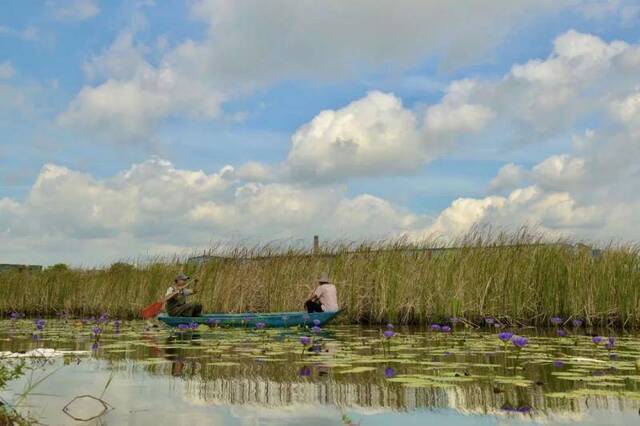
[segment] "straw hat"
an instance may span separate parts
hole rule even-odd
[[[330,281],[326,272],[322,272],[324,273],[321,273],[320,277],[318,280],[318,282],[322,284],[323,283],[330,283]]]

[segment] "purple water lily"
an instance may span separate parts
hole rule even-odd
[[[195,330],[199,327],[199,323],[195,322],[191,322],[189,325],[189,328],[193,330]]]
[[[552,324],[557,325],[559,325],[563,323],[563,322],[562,318],[558,317],[552,317],[550,320]]]
[[[39,330],[43,330],[45,326],[46,322],[44,319],[38,319],[36,320],[35,321],[35,325],[38,331]]]
[[[188,324],[180,323],[182,324],[178,324],[178,329],[183,330],[189,329],[189,325]]]
[[[100,324],[100,323],[104,323],[108,322],[109,318],[109,317],[108,313],[102,313],[98,318],[96,322]]]
[[[498,338],[502,341],[506,343],[507,342],[513,337],[513,333],[506,331],[498,334]]]
[[[99,341],[98,343],[97,341],[93,343],[91,348],[94,352],[98,350],[100,345],[99,346]]]
[[[612,347],[615,346],[616,341],[615,337],[611,336],[609,338],[608,336],[608,341]]]
[[[606,342],[604,346],[607,351],[610,351],[616,346],[610,342]]]
[[[255,326],[256,326],[256,328],[260,330],[265,328],[266,326],[267,325],[263,322],[257,322]]]
[[[514,346],[515,346],[519,349],[521,349],[528,345],[528,341],[527,337],[514,335],[511,340]]]
[[[308,346],[311,342],[311,338],[307,336],[301,336],[300,339],[300,343],[305,346]]]
[[[13,311],[10,315],[11,320],[13,321],[18,320],[21,316],[21,314],[17,312]]]
[[[388,323],[386,327],[388,328],[386,329],[394,329],[394,325],[392,323]]]
[[[99,326],[98,327],[97,325],[93,327],[92,332],[94,336],[94,337],[98,337],[101,334],[102,330]]]
[[[307,366],[302,366],[297,374],[301,377],[310,377],[312,373],[312,372],[311,368]]]
[[[553,362],[553,366],[556,368],[560,368],[564,367],[564,362],[560,360],[554,360]]]
[[[566,330],[560,328],[556,330],[556,332],[557,336],[562,337],[566,337],[568,334]]]
[[[383,334],[386,339],[389,339],[395,336],[395,332],[392,330],[385,330]]]
[[[323,330],[320,327],[316,326],[315,326],[311,328],[311,331],[316,334],[318,334]]]
[[[600,344],[602,342],[603,338],[602,336],[595,336],[592,338],[592,342],[596,345]]]
[[[386,378],[393,378],[395,375],[395,370],[391,367],[387,367],[384,373]]]
[[[577,328],[581,327],[583,325],[583,321],[579,319],[576,319],[572,320],[572,325]]]
[[[314,318],[313,323],[316,326],[320,326],[321,322],[320,320],[316,319],[315,320]]]
[[[432,324],[431,326],[431,330],[437,332],[441,331],[441,326],[438,324]]]
[[[446,325],[442,326],[441,327],[441,331],[445,333],[447,333],[451,332],[451,327]]]

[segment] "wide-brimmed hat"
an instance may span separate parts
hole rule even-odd
[[[182,273],[180,273],[175,277],[175,281],[177,281],[181,280],[186,281],[190,279],[190,277]]]
[[[329,283],[330,281],[326,272],[323,272],[318,280],[319,283]]]

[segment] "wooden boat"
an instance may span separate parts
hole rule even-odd
[[[195,323],[223,327],[250,327],[255,328],[257,323],[263,323],[268,328],[288,327],[297,326],[307,326],[312,327],[315,325],[321,326],[325,324],[335,317],[340,311],[335,312],[323,312],[317,313],[295,312],[265,313],[247,313],[229,314],[219,313],[207,314],[197,317],[184,317],[170,316],[165,313],[158,315],[158,319],[167,325],[173,327],[179,327],[181,324],[188,325]]]

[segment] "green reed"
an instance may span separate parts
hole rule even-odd
[[[72,269],[59,266],[40,272],[0,272],[0,313],[23,312],[29,315],[52,315],[64,311],[72,315],[85,316],[108,312],[113,316],[128,318],[140,316],[140,309],[161,297],[179,271],[199,278],[200,294],[193,297],[201,302],[207,312],[255,312],[299,310],[320,272],[327,271],[338,286],[343,322],[384,323],[424,323],[447,319],[452,316],[463,317],[472,321],[489,316],[500,318],[504,322],[540,325],[555,315],[585,319],[586,324],[640,326],[640,248],[633,245],[610,245],[603,248],[600,255],[593,257],[591,249],[566,240],[550,241],[542,236],[522,231],[512,234],[473,233],[452,243],[454,249],[436,250],[440,241],[432,240],[416,244],[404,240],[358,243],[336,243],[323,246],[317,253],[293,246],[238,247],[212,250],[218,256],[203,264],[188,263],[185,258],[152,259],[133,266],[126,263],[117,263],[109,267],[93,269]]]

